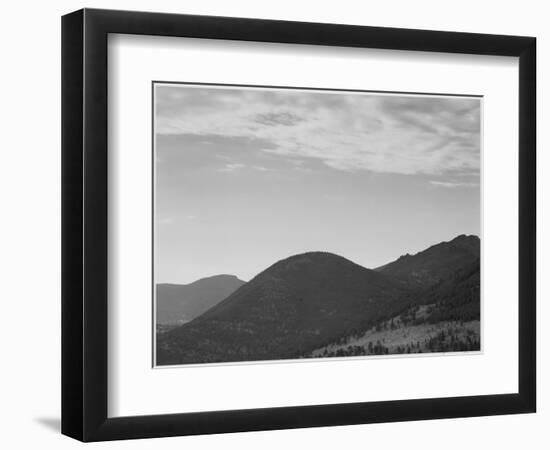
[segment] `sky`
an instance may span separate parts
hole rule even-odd
[[[378,267],[406,253],[415,253],[439,242],[449,240],[461,234],[480,234],[480,127],[480,98],[265,88],[255,88],[156,83],[154,88],[155,232],[155,271],[157,283],[186,284],[211,275],[231,274],[247,281],[277,261],[306,251],[330,251],[369,268]]]

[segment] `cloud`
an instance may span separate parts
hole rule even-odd
[[[298,124],[306,119],[301,118],[296,115],[289,112],[280,112],[278,113],[269,113],[259,114],[253,117],[254,121],[263,125],[272,126],[276,126],[280,125],[285,126],[292,126]]]
[[[471,187],[478,187],[480,183],[472,182],[453,182],[435,181],[431,180],[430,184],[446,188],[450,188]]]
[[[160,85],[156,89],[156,132],[161,135],[180,134],[250,139],[266,143],[258,151],[288,159],[315,160],[332,169],[353,172],[362,170],[381,173],[444,175],[479,174],[480,156],[480,100],[471,98],[403,96],[265,89],[224,88]],[[220,171],[228,172],[244,168],[237,164],[224,166]]]
[[[160,225],[169,225],[173,223],[173,218],[169,217],[158,218],[157,223]]]
[[[220,172],[232,172],[237,170],[242,169],[246,167],[244,164],[236,163],[229,163],[231,164],[227,164],[223,167],[217,170]]]
[[[250,166],[240,163],[229,163],[223,167],[216,170],[219,172],[229,173],[234,172],[243,169],[250,169],[261,172],[267,172],[271,169],[269,169],[263,166],[259,166],[255,165],[254,166]]]

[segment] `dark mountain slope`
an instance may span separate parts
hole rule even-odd
[[[344,258],[330,253],[313,252],[294,256],[278,262],[241,287],[226,299],[193,321],[158,337],[157,344],[157,361],[158,365],[192,363],[295,358],[351,332],[367,328],[384,317],[389,317],[402,307],[400,300],[404,291],[398,284],[383,274],[362,267]]]
[[[463,267],[446,279],[441,281],[422,292],[418,297],[418,304],[425,304],[434,305],[431,309],[426,321],[430,323],[436,323],[440,321],[461,321],[480,320],[480,259],[477,260]]]
[[[237,290],[245,282],[232,275],[219,275],[201,279],[187,285],[165,284],[157,284],[157,324],[173,324],[183,321],[190,321],[221,301]]]
[[[405,254],[395,261],[380,267],[374,270],[399,280],[404,285],[414,288],[424,288],[452,276],[456,271],[480,259],[480,241],[478,237],[473,235],[461,235],[448,242],[442,242],[414,255]]]
[[[480,350],[480,261],[476,261],[458,270],[449,277],[429,287],[415,293],[408,293],[404,308],[388,320],[381,321],[369,329],[356,334],[351,334],[313,352],[312,356],[317,357],[374,355],[402,353],[474,351]]]

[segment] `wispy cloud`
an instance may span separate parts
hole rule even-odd
[[[157,222],[160,225],[169,225],[173,223],[173,218],[169,217],[162,217],[158,219]]]
[[[436,181],[433,180],[429,182],[433,185],[446,188],[452,188],[471,187],[479,187],[479,183],[473,182],[456,182]]]
[[[242,169],[246,167],[244,164],[238,163],[229,163],[231,164],[227,164],[223,167],[218,169],[219,172],[232,172],[237,170]]]
[[[276,112],[272,113],[266,113],[258,114],[251,119],[260,124],[270,126],[276,126],[280,125],[285,126],[293,126],[299,123],[304,121],[305,119],[298,116],[290,112]]]
[[[253,139],[268,143],[258,150],[287,158],[314,159],[331,168],[343,171],[357,171],[364,170],[381,173],[442,175],[479,174],[480,157],[480,105],[478,99],[461,98],[344,94],[289,90],[218,88],[160,85],[156,91],[157,134],[183,134]],[[231,172],[243,168],[242,164],[229,164],[219,170],[223,172]]]

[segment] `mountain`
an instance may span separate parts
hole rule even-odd
[[[434,305],[426,320],[430,323],[435,323],[446,320],[463,321],[480,320],[480,289],[481,285],[480,274],[480,261],[479,258],[474,261],[465,265],[450,276],[427,288],[417,294],[416,304],[425,304]]]
[[[157,365],[174,364],[296,358],[325,343],[331,342],[349,333],[369,327],[383,317],[389,317],[403,306],[399,302],[404,290],[398,283],[383,274],[360,266],[342,257],[329,253],[311,252],[290,257],[276,263],[239,288],[226,299],[192,321],[157,337]]]
[[[423,288],[448,278],[457,271],[468,265],[473,263],[480,258],[480,241],[478,237],[473,235],[461,235],[448,242],[442,242],[413,255],[407,254],[390,263],[380,267],[375,270],[399,281],[402,285],[406,285],[412,288]]]
[[[187,285],[167,284],[157,284],[157,324],[174,324],[191,320],[203,313],[230,295],[245,283],[233,275],[219,275],[201,279]]]
[[[411,353],[479,351],[481,341],[480,324],[480,259],[458,270],[449,277],[421,290],[412,291],[407,294],[408,302],[403,302],[404,308],[388,320],[381,320],[374,326],[355,334],[351,333],[343,338],[318,348],[306,356],[313,357],[336,357]]]
[[[289,257],[274,264],[202,314],[189,322],[157,335],[157,365],[289,359],[308,357],[338,356],[429,351],[466,351],[480,349],[480,242],[478,237],[461,235],[448,242],[442,242],[414,255],[407,255],[374,270],[364,268],[340,256],[324,252],[311,252]]]

